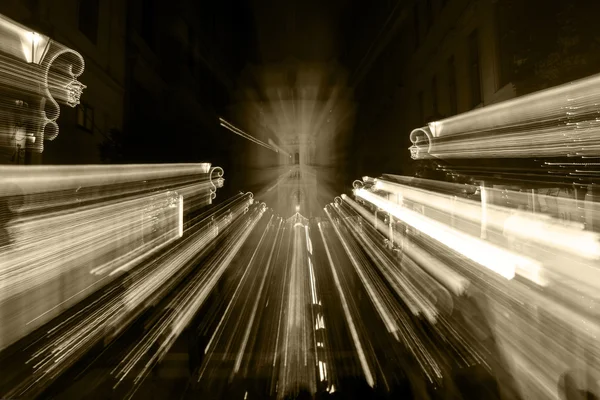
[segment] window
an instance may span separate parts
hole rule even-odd
[[[79,29],[92,43],[97,44],[98,21],[99,0],[79,0]]]
[[[82,104],[77,106],[77,124],[80,128],[89,132],[93,132],[94,128],[94,109],[88,105]]]
[[[438,91],[437,78],[438,77],[434,76],[431,83],[432,97],[433,111],[434,115],[437,115],[439,110],[438,97]]]
[[[299,158],[299,154],[297,151],[295,154],[294,161],[296,162],[293,162],[297,165],[299,164],[300,156]]]
[[[480,66],[479,43],[478,31],[474,30],[469,36],[468,41],[470,71],[471,87],[471,106],[474,107],[478,106],[482,102],[481,85]]]
[[[418,96],[419,124],[423,124],[425,119],[424,112],[424,98],[423,93],[422,91],[418,93]]]
[[[451,56],[448,60],[447,64],[448,82],[448,88],[450,108],[451,115],[456,115],[458,111],[457,108],[457,96],[456,71],[455,65],[454,56]]]

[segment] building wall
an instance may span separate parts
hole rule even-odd
[[[86,61],[86,67],[79,81],[87,86],[81,98],[81,103],[93,109],[93,124],[88,124],[89,130],[78,126],[77,110],[62,106],[58,122],[60,131],[58,137],[53,141],[46,142],[44,152],[41,156],[35,157],[34,163],[55,164],[75,164],[100,163],[99,144],[111,129],[123,129],[123,105],[125,78],[125,2],[118,0],[99,0],[97,16],[98,27],[95,44],[80,29],[80,0],[9,0],[0,2],[0,12],[12,19],[46,35],[80,53]]]
[[[510,83],[502,85],[500,81],[500,65],[494,11],[494,5],[491,0],[449,0],[443,7],[441,1],[432,1],[433,11],[433,22],[428,32],[425,31],[424,22],[420,23],[420,45],[409,61],[403,75],[403,79],[408,85],[408,96],[415,99],[421,91],[424,95],[424,121],[415,120],[415,128],[433,117],[451,116],[450,101],[449,75],[447,66],[449,58],[453,56],[455,61],[456,77],[457,113],[465,112],[473,108],[480,107],[510,98],[515,95]],[[477,29],[479,39],[478,44],[479,53],[481,92],[482,102],[474,105],[471,94],[472,76],[469,60],[469,35]],[[437,94],[439,101],[439,110],[433,110],[432,77],[437,77]],[[423,20],[423,2],[418,2],[419,15]]]
[[[456,113],[465,112],[473,108],[471,92],[472,77],[469,59],[469,35],[477,28],[478,34],[481,93],[481,101],[476,108],[515,97],[515,90],[512,84],[501,82],[499,53],[495,14],[495,3],[491,0],[431,0],[431,14],[427,17],[428,1],[406,2],[405,18],[395,37],[390,41],[357,90],[359,97],[358,121],[355,131],[355,148],[359,149],[356,155],[357,165],[357,174],[390,172],[409,173],[413,167],[408,149],[410,145],[409,134],[412,129],[423,126],[426,122],[454,115],[451,109],[448,60],[453,55],[456,74]],[[437,83],[438,110],[434,110],[433,103],[432,81],[435,76]]]
[[[156,0],[132,0],[128,6],[127,43],[127,64],[126,135],[127,139],[124,162],[210,162],[224,168],[227,175],[234,167],[230,144],[232,135],[223,134],[220,129],[218,117],[225,116],[239,61],[241,40],[231,38],[237,31],[233,26],[237,17],[233,11],[233,2],[228,1],[213,3],[179,0],[164,2]],[[224,191],[233,190],[230,179]]]

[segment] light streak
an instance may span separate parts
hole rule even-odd
[[[499,194],[498,190],[487,188],[482,189],[482,202],[458,198],[450,195],[414,188],[404,184],[400,184],[384,180],[376,179],[375,188],[391,193],[396,194],[415,202],[473,222],[481,222],[482,226],[488,226],[496,229],[508,235],[535,242],[552,249],[556,249],[592,260],[600,260],[600,234],[588,231],[584,231],[582,226],[562,223],[546,215],[521,212],[490,204],[485,200],[488,192]],[[450,184],[450,188],[458,191],[462,189],[463,185]],[[538,195],[544,200],[552,200],[552,196]],[[401,179],[406,177],[392,176],[396,179]]]
[[[354,194],[385,210],[399,219],[446,245],[485,267],[508,279],[513,279],[516,270],[533,271],[541,269],[541,265],[535,261],[515,254],[486,242],[463,233],[397,205],[374,194],[364,189],[357,189]]]
[[[0,262],[0,310],[13,310],[19,318],[4,320],[0,327],[0,349],[5,347],[37,328],[97,289],[109,283],[117,276],[182,237],[184,232],[183,221],[184,212],[209,203],[211,186],[208,171],[211,164],[173,165],[161,165],[45,167],[0,167],[0,186],[3,190],[1,203],[9,205],[9,215],[3,215],[3,228],[8,228],[9,243],[1,243]],[[20,302],[26,297],[30,307],[25,308]],[[68,285],[60,284],[67,279]]]
[[[424,294],[436,288],[430,284],[433,277],[454,295],[432,327],[454,351],[453,360],[468,365],[478,364],[497,373],[509,382],[514,378],[526,397],[539,398],[557,395],[556,383],[565,372],[582,365],[592,375],[599,374],[594,361],[600,352],[594,344],[600,332],[595,305],[599,278],[596,273],[598,237],[596,233],[585,229],[582,223],[562,221],[543,212],[555,212],[556,199],[549,194],[536,192],[534,200],[539,201],[540,208],[530,200],[531,192],[517,193],[486,186],[479,190],[485,204],[465,198],[465,192],[477,196],[477,187],[391,175],[381,179],[366,178],[354,190],[357,202],[344,195],[329,208],[335,217],[330,223],[345,227],[382,272],[387,282],[393,282],[391,276],[385,275],[387,249],[381,242],[388,236],[387,229],[392,226],[393,251],[400,255],[402,271]],[[484,273],[475,263],[465,263],[460,255],[473,259],[479,257],[479,266],[492,262],[488,257],[499,249],[495,262],[508,255],[511,261],[493,267],[507,278],[515,273],[538,285],[534,286],[522,280],[502,279],[501,275]],[[588,210],[595,206],[587,200],[560,198],[561,206],[588,220]],[[420,367],[427,373],[431,354],[414,352]],[[494,250],[481,254],[459,245],[473,239],[473,247],[481,249],[492,243]],[[500,353],[490,355],[481,344],[491,340],[498,344]],[[465,307],[464,300],[470,298],[484,310],[484,316],[475,317],[480,312]],[[376,215],[379,210],[393,215],[392,224],[383,225]],[[529,213],[497,204],[508,197],[512,207],[533,210]],[[519,390],[515,386],[505,395],[512,399]],[[402,334],[408,346],[412,350],[411,335]],[[403,294],[399,297],[410,307],[411,300]],[[520,262],[524,259],[534,262],[524,268]],[[428,349],[429,344],[417,344],[417,348]],[[465,315],[460,319],[454,319],[457,312]],[[493,325],[485,322],[486,318],[493,319]],[[515,269],[500,269],[511,264]],[[462,240],[451,240],[452,235]],[[595,394],[595,388],[586,387]]]
[[[410,246],[409,243],[403,243],[401,250],[420,263],[418,264],[455,294],[460,295],[464,293],[469,284],[468,280],[463,277],[449,268],[444,264],[421,249],[415,246]],[[368,221],[372,218],[366,209],[343,193],[341,198]],[[386,229],[379,224],[377,227],[381,234],[386,235]],[[398,238],[398,241],[408,242],[409,238]],[[394,235],[397,235],[397,231],[393,230]]]
[[[269,145],[275,149],[276,149],[277,152],[289,158],[293,157],[292,156],[292,155],[284,150],[279,146],[270,138],[269,137],[268,143]]]
[[[362,369],[368,384],[372,387],[374,387],[375,383],[374,377],[366,358],[364,349],[358,333],[353,319],[343,290],[329,249],[328,244],[322,229],[321,223],[317,223],[325,249],[327,255],[328,263],[331,269],[336,287],[341,300],[345,318],[350,330],[354,344],[358,354]]]
[[[487,241],[502,247],[512,247],[514,251],[525,254],[544,264],[544,269],[522,270],[518,273],[539,285],[546,286],[557,283],[561,276],[589,287],[594,287],[600,278],[597,268],[591,266],[598,258],[599,234],[585,229],[583,224],[570,221],[563,221],[541,212],[531,213],[489,203],[486,208],[487,220]],[[465,185],[422,180],[394,175],[388,175],[394,182],[386,180],[376,180],[376,187],[401,196],[411,203],[426,205],[427,214],[439,222],[446,223],[450,220],[452,227],[475,235],[472,222],[479,224],[481,216],[481,203],[460,197]],[[596,218],[588,213],[593,211],[594,203],[586,202],[579,203],[573,199],[563,198],[557,200],[554,195],[535,193],[544,211],[550,206],[563,210],[572,210],[577,214],[583,213],[588,218]],[[531,201],[525,193],[512,192],[511,202],[523,208]],[[510,194],[504,190],[486,187],[485,192],[498,201]],[[571,264],[569,269],[562,268],[565,262]],[[411,184],[418,184],[421,188],[411,187]],[[429,186],[433,191],[422,189]],[[516,244],[521,248],[513,248]],[[436,190],[447,192],[437,193]],[[583,205],[585,210],[581,211]]]
[[[221,126],[242,137],[256,144],[260,145],[265,148],[278,153],[278,149],[248,134],[237,128],[228,122],[221,118],[219,118],[220,124]]]
[[[597,117],[600,88],[600,75],[594,75],[580,80],[478,109],[439,121],[432,122],[426,127],[413,131],[410,138],[415,144],[411,149],[414,158],[488,158],[503,157],[514,158],[523,157],[580,156],[597,156],[600,146],[597,133],[600,126]]]
[[[134,382],[139,383],[144,379],[149,368],[156,362],[161,360],[183,330],[189,323],[223,274],[264,213],[259,206],[254,206],[255,213],[248,225],[239,227],[234,234],[227,237],[227,243],[221,247],[221,251],[207,261],[208,266],[191,280],[171,301],[167,309],[175,311],[168,314],[165,319],[160,320],[149,331],[133,350],[122,361],[122,366],[114,371],[121,382],[128,373],[132,371],[135,365],[142,363],[141,370],[137,375]],[[158,350],[150,355],[150,359],[144,363],[142,357],[152,348],[154,344],[158,345]],[[181,261],[185,262],[198,256],[193,253],[199,249],[195,243],[188,256]],[[164,277],[150,279],[160,282],[166,280]]]
[[[310,238],[309,233],[308,226],[305,226],[305,233],[306,237],[307,249],[310,255],[313,253],[312,242]]]
[[[381,296],[380,297],[375,288],[375,284],[372,279],[369,278],[357,257],[357,253],[351,250],[348,242],[333,219],[331,214],[326,208],[326,212],[338,237],[351,261],[356,271],[360,278],[363,285],[366,289],[378,312],[385,324],[389,332],[394,332],[397,330],[397,326],[391,317],[391,313],[385,305]]]
[[[348,222],[352,216],[341,207],[337,207],[347,230],[351,232],[357,241],[366,252],[398,295],[410,309],[414,315],[422,314],[432,323],[436,322],[438,312],[426,295],[435,291],[431,289],[432,284],[426,285],[426,277],[421,274],[419,278],[411,281],[407,278],[408,269],[400,273],[400,269],[395,264],[384,252],[383,248],[378,248],[374,240],[365,231],[366,227],[362,232],[355,228],[354,224]],[[378,306],[381,315],[389,330],[395,335],[398,330],[397,326],[391,322],[391,316],[402,314],[393,306],[394,302],[386,291],[380,289],[376,292],[372,292],[373,297],[377,295],[376,304],[388,304],[384,307]],[[381,288],[386,286],[371,276],[372,286]],[[418,268],[412,268],[414,274]]]
[[[359,223],[350,214],[351,208],[346,205],[350,199],[345,196],[343,201],[338,202],[330,209],[336,214],[337,218],[352,234],[374,263],[385,279],[415,316],[421,314],[432,324],[432,329],[437,331],[457,349],[463,359],[468,360],[481,360],[479,353],[465,342],[465,338],[448,323],[447,317],[452,314],[454,306],[452,297],[439,283],[426,273],[427,269],[423,268],[404,256],[399,266],[397,260],[392,261],[385,253],[389,251],[381,245],[376,245],[378,239],[381,244],[383,237],[373,233],[372,226],[365,223],[359,219]],[[374,281],[380,303],[385,304],[387,309],[386,313],[399,321],[397,329],[391,332],[396,339],[406,345],[417,361],[428,378],[431,382],[439,382],[444,376],[443,368],[444,362],[438,358],[435,349],[429,349],[423,339],[419,337],[418,330],[413,329],[411,321],[388,292],[385,284]],[[357,229],[358,224],[362,227]]]
[[[248,325],[244,336],[243,343],[239,351],[234,368],[234,373],[238,372],[242,361],[242,357],[245,351],[253,324],[256,316],[256,313],[263,289],[264,289],[267,276],[268,275],[276,244],[277,244],[277,237],[280,233],[281,221],[278,221],[277,227],[275,228],[276,232],[276,236],[273,242],[266,265],[267,267],[263,276],[256,298]]]
[[[158,342],[158,351],[151,354],[152,360],[159,360],[197,309],[220,274],[227,266],[235,253],[253,226],[239,222],[252,197],[243,195],[224,203],[186,230],[183,238],[152,259],[140,264],[130,275],[130,284],[120,289],[112,287],[100,294],[95,300],[54,327],[35,346],[36,350],[29,361],[34,367],[33,374],[19,382],[10,393],[14,396],[39,392],[59,374],[63,372],[104,337],[106,343],[118,336],[148,305],[155,304],[167,295],[194,267],[193,261],[205,253],[209,243],[215,239],[211,232],[210,221],[216,221],[221,227],[221,232],[226,235],[226,243],[221,248],[221,255],[211,267],[204,270],[204,274],[190,281],[192,292],[189,287],[172,300],[180,314],[167,315],[145,335],[115,370],[117,378],[121,379],[133,370],[143,355],[149,352],[151,345]],[[146,364],[134,381],[140,383],[148,369]],[[231,212],[237,224],[233,224],[227,214]],[[262,211],[258,210],[256,216],[260,215]]]
[[[487,211],[488,205],[488,199],[486,186],[480,186],[481,198],[481,239],[487,239],[487,233],[488,215]]]

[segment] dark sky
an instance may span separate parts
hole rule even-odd
[[[237,16],[238,20],[248,19],[241,27],[248,49],[239,49],[246,53],[249,62],[266,64],[293,58],[309,62],[338,61],[351,71],[365,54],[385,22],[397,0],[380,0],[375,2],[356,0],[291,0],[287,1],[267,0],[239,0],[239,6],[233,6],[242,14]]]
[[[259,53],[264,63],[276,62],[291,57],[300,59],[304,61],[327,61],[338,58],[343,50],[345,36],[342,30],[342,20],[349,7],[349,0],[333,0],[329,1],[309,0],[300,1],[252,0],[252,7],[254,14]]]

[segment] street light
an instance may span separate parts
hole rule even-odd
[[[25,34],[25,38],[21,39],[25,41],[25,43],[22,42],[24,49],[26,59],[28,63],[39,64],[43,58],[47,50],[49,43],[48,37],[41,35],[36,32],[30,31]]]

